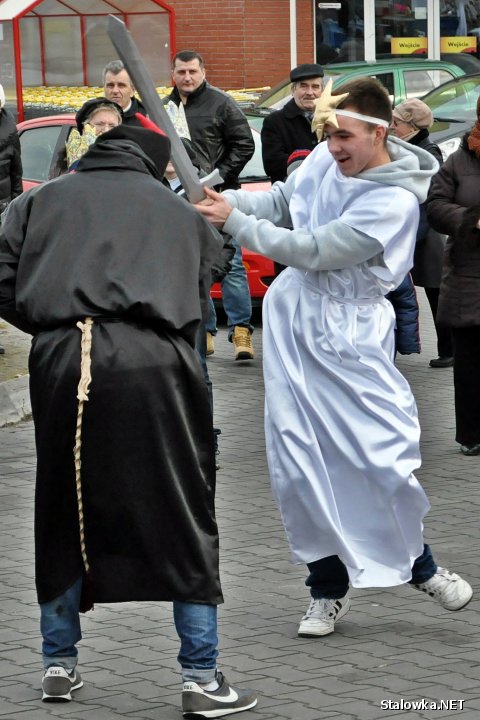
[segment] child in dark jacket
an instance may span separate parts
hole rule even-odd
[[[419,310],[416,292],[410,273],[408,273],[402,282],[397,288],[386,295],[387,299],[391,302],[395,312],[396,317],[395,338],[395,351],[403,355],[417,353],[421,353],[421,347],[419,329]]]

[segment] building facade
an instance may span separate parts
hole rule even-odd
[[[332,2],[317,0],[170,0],[170,5],[175,11],[176,49],[196,49],[205,57],[208,79],[214,84],[224,88],[251,88],[275,84],[287,76],[291,67],[304,62],[321,62],[365,60],[370,61],[387,57],[404,57],[409,54],[420,54],[426,58],[437,59],[444,53],[468,52],[478,56],[478,41],[480,34],[480,0],[339,0]]]

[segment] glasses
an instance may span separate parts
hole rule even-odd
[[[112,129],[118,126],[118,123],[97,122],[94,122],[90,123],[94,128],[103,129]]]

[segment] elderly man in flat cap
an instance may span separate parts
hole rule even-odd
[[[311,150],[317,145],[317,136],[311,129],[311,122],[315,106],[314,101],[322,95],[324,70],[320,64],[303,64],[292,69],[290,74],[292,98],[282,109],[274,112],[265,118],[261,134],[263,162],[266,172],[273,182],[285,180],[287,173],[287,161],[292,152],[296,150]]]

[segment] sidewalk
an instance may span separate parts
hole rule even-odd
[[[425,537],[432,545],[439,563],[462,573],[473,584],[475,595],[468,608],[458,613],[445,612],[434,601],[408,587],[353,591],[353,606],[332,635],[322,639],[297,639],[297,625],[308,604],[304,567],[292,565],[281,522],[271,494],[265,458],[263,430],[263,388],[261,370],[261,327],[254,334],[256,361],[236,364],[223,327],[217,337],[215,354],[208,360],[215,388],[216,423],[221,429],[217,500],[225,604],[220,609],[220,667],[233,682],[259,691],[258,709],[238,715],[245,720],[430,720],[437,718],[476,720],[480,717],[480,562],[480,458],[461,456],[455,443],[451,369],[429,369],[428,360],[436,355],[432,339],[432,325],[421,292],[423,354],[398,358],[398,365],[411,384],[417,398],[423,430],[422,443],[424,463],[418,474],[433,507],[426,519]],[[23,422],[0,431],[0,719],[11,720],[125,720],[179,720],[180,678],[176,658],[178,647],[169,604],[135,603],[99,606],[83,620],[84,638],[80,644],[80,667],[85,683],[71,704],[47,705],[39,702],[40,668],[38,618],[34,587],[32,526],[35,465],[32,422]],[[464,701],[463,711],[458,704],[442,709],[410,709],[409,703],[427,701]]]
[[[28,356],[31,340],[31,336],[18,330],[0,319],[0,344],[5,350],[5,354],[0,355],[0,428],[19,421],[29,417],[31,413],[30,401],[28,391]]]

